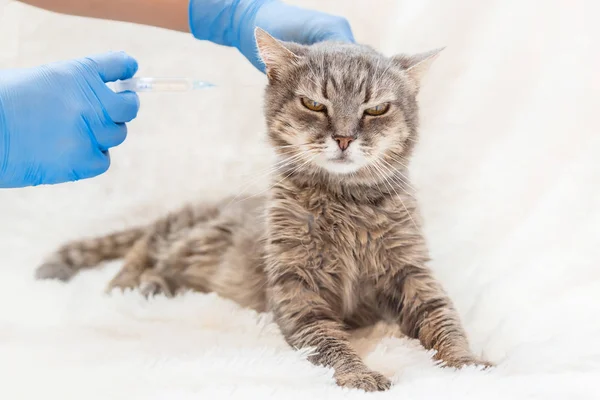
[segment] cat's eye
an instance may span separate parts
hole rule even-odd
[[[323,104],[307,98],[302,96],[301,100],[302,104],[307,108],[312,111],[318,111],[316,112],[324,111],[326,107]]]
[[[369,108],[364,111],[365,114],[371,116],[379,116],[384,114],[388,111],[390,107],[389,103],[383,103],[370,108]]]

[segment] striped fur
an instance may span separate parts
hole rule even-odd
[[[420,80],[436,53],[387,58],[364,46],[319,44],[310,47],[280,43],[260,30],[256,35],[269,77],[265,105],[269,139],[280,160],[272,178],[273,184],[267,196],[225,200],[217,205],[186,206],[149,226],[99,238],[67,244],[38,269],[38,277],[69,279],[79,270],[116,257],[125,257],[124,266],[107,288],[140,288],[147,295],[162,293],[172,297],[182,290],[212,291],[259,311],[272,311],[288,343],[296,348],[313,347],[310,360],[317,364],[333,367],[338,385],[372,391],[388,389],[391,381],[366,366],[349,343],[349,330],[369,326],[382,319],[397,324],[406,335],[419,339],[425,348],[437,350],[435,357],[452,368],[470,364],[491,365],[472,355],[460,319],[446,293],[427,266],[428,254],[415,198],[411,193],[407,166],[418,132],[417,96]],[[327,154],[340,154],[335,145],[335,136],[353,137],[341,167],[331,164]],[[360,110],[385,101],[391,105],[388,113],[377,117],[365,117]],[[318,113],[302,106],[299,95],[327,105],[327,111]]]

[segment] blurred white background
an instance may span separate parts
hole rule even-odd
[[[592,384],[600,372],[600,268],[600,179],[598,113],[600,102],[600,27],[597,23],[599,1],[471,0],[441,1],[431,0],[313,1],[292,2],[345,16],[350,19],[357,41],[372,45],[389,55],[447,46],[429,74],[422,92],[422,138],[411,170],[422,206],[434,267],[461,312],[475,351],[501,365],[487,376],[440,373],[420,358],[418,350],[406,351],[406,342],[387,343],[397,352],[408,351],[403,362],[379,352],[369,357],[374,366],[389,370],[398,383],[392,391],[423,399],[436,394],[430,382],[446,397],[482,396],[560,398],[598,398]],[[96,179],[50,187],[0,191],[0,355],[0,368],[14,373],[19,384],[32,377],[59,388],[59,379],[40,365],[55,365],[57,375],[93,360],[103,348],[123,366],[132,360],[156,359],[151,349],[164,345],[162,356],[187,353],[194,346],[200,360],[211,350],[226,352],[236,342],[235,360],[258,359],[257,379],[240,382],[237,373],[226,367],[210,376],[195,377],[193,368],[184,376],[203,382],[197,388],[178,381],[183,394],[210,389],[230,378],[247,390],[258,380],[269,386],[273,377],[268,354],[259,356],[252,352],[268,346],[248,313],[211,296],[210,305],[242,322],[235,329],[249,329],[236,340],[231,323],[188,326],[189,318],[214,322],[211,311],[196,304],[208,304],[205,296],[188,297],[184,313],[175,301],[151,306],[130,297],[106,299],[99,293],[116,265],[80,276],[68,286],[34,282],[31,274],[43,256],[66,240],[96,234],[147,221],[193,199],[216,199],[246,187],[250,192],[265,189],[266,179],[253,179],[269,166],[270,153],[265,145],[261,95],[266,79],[235,50],[197,41],[189,35],[127,24],[61,16],[11,2],[0,3],[0,68],[24,67],[111,50],[126,50],[140,62],[139,76],[183,76],[208,80],[220,86],[216,89],[184,94],[140,94],[142,109],[130,127],[127,141],[113,151],[110,171]],[[108,331],[135,335],[148,347],[128,353]],[[305,376],[295,391],[334,390],[330,381]],[[145,337],[153,325],[140,315],[149,313],[165,323],[162,337]],[[128,388],[107,365],[99,376]],[[273,332],[278,357],[292,357]],[[298,370],[284,367],[274,367],[283,375],[296,375]],[[168,348],[167,337],[178,337],[179,346]],[[205,335],[202,344],[192,339],[194,334]],[[83,335],[92,325],[96,331],[92,337]],[[26,355],[39,367],[23,363]],[[79,361],[67,366],[64,357]],[[63,338],[74,331],[72,342]]]

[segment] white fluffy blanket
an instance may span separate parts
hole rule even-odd
[[[390,53],[448,46],[431,71],[421,96],[423,136],[412,169],[420,195],[435,271],[455,301],[476,352],[499,364],[491,371],[439,369],[417,343],[377,331],[356,343],[369,365],[393,378],[395,386],[378,397],[393,399],[584,399],[599,398],[600,358],[600,184],[600,136],[598,131],[600,51],[599,1],[572,0],[436,1],[432,0],[310,1],[303,4],[348,16],[358,39]],[[101,290],[119,265],[84,273],[69,284],[33,281],[32,272],[41,258],[65,240],[101,233],[150,220],[170,209],[197,198],[215,199],[243,188],[259,191],[266,187],[260,172],[269,166],[261,110],[263,76],[251,68],[235,51],[196,41],[189,36],[145,27],[60,16],[12,3],[0,8],[0,68],[31,65],[113,49],[125,49],[140,60],[140,75],[199,77],[221,85],[218,89],[195,93],[141,95],[142,108],[125,144],[112,152],[113,167],[102,177],[74,184],[0,192],[0,398],[125,399],[275,398],[280,399],[362,398],[365,393],[336,388],[330,370],[313,366],[285,344],[269,315],[259,315],[212,295],[191,294],[172,300],[162,298],[146,301],[136,294],[105,296]]]

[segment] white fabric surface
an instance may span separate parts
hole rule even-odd
[[[460,310],[474,350],[499,365],[489,372],[441,370],[433,365],[427,353],[412,341],[390,338],[365,342],[362,351],[369,365],[391,376],[396,385],[378,397],[393,399],[577,399],[600,398],[600,293],[600,185],[600,139],[597,120],[600,103],[599,1],[556,0],[440,1],[429,0],[309,1],[301,3],[349,17],[358,40],[374,45],[388,54],[448,46],[432,69],[422,93],[422,139],[413,163],[413,176],[419,191],[435,270]],[[141,75],[198,77],[221,85],[219,89],[197,93],[141,95],[142,108],[137,120],[130,125],[128,141],[112,152],[113,165],[106,175],[80,183],[0,192],[0,398],[172,399],[205,398],[362,398],[363,393],[336,388],[329,369],[314,367],[286,345],[269,315],[259,315],[212,295],[191,294],[172,300],[160,298],[147,302],[135,294],[104,296],[101,291],[119,263],[82,274],[69,284],[33,281],[32,272],[43,256],[66,240],[101,233],[150,220],[168,210],[197,198],[216,199],[245,187],[258,191],[266,187],[264,179],[254,179],[270,165],[261,112],[264,77],[248,65],[236,51],[196,41],[188,35],[126,24],[60,16],[13,3],[0,7],[0,68],[26,66],[108,50],[124,49],[139,59]]]

